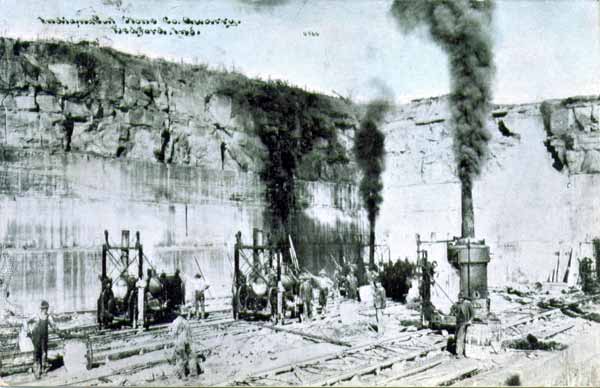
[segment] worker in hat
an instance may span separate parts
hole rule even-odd
[[[98,300],[98,310],[97,310],[99,326],[101,328],[109,326],[111,324],[114,317],[115,305],[115,300],[114,295],[112,289],[112,280],[105,276],[102,280],[102,290],[100,296]]]
[[[175,372],[178,378],[186,380],[188,376],[196,376],[199,374],[203,373],[202,369],[198,361],[197,355],[192,346],[192,334],[189,322],[185,317],[184,307],[180,307],[178,311],[178,317],[170,324],[169,331],[174,341],[173,356],[172,358],[176,366],[176,370]]]
[[[41,375],[45,375],[48,369],[48,343],[49,329],[56,331],[61,336],[56,325],[48,312],[49,308],[49,303],[43,299],[40,306],[40,311],[38,315],[32,318],[27,321],[28,327],[28,336],[31,337],[34,348],[33,373],[36,379],[40,379]]]
[[[453,311],[456,317],[457,327],[458,328],[456,336],[456,355],[459,359],[465,357],[466,333],[468,327],[471,323],[473,319],[474,315],[474,310],[471,301],[467,298],[462,298],[457,305],[453,306]]]
[[[313,316],[313,311],[312,313],[313,305],[313,293],[312,280],[308,274],[302,274],[300,277],[300,289],[299,291],[302,303],[302,320],[311,320]]]
[[[319,303],[319,306],[321,310],[321,314],[323,317],[326,315],[328,296],[329,298],[329,289],[331,286],[331,282],[327,275],[327,273],[323,268],[319,273],[320,280],[321,284],[319,286],[319,295],[318,299]]]
[[[385,290],[382,286],[381,282],[375,278],[373,281],[373,299],[374,305],[377,330],[378,334],[383,334],[385,328],[384,317],[384,312],[386,305],[386,294]]]
[[[197,273],[194,277],[192,281],[193,302],[194,308],[194,317],[197,319],[201,318],[202,319],[206,318],[205,305],[205,292],[210,286],[208,283],[200,273]],[[201,317],[199,314],[199,308],[201,311]]]

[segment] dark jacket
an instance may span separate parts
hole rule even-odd
[[[465,300],[458,304],[456,312],[457,325],[465,324],[470,322],[473,318],[474,314],[474,310],[472,304],[469,300]]]

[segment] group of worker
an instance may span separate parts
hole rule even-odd
[[[304,274],[300,276],[299,294],[300,302],[300,321],[309,321],[315,318],[319,309],[322,317],[326,315],[327,311],[327,305],[330,291],[328,287],[317,285],[311,274]],[[318,292],[318,298],[316,302],[314,300],[315,287]],[[324,273],[320,273],[320,277],[324,277]]]
[[[193,376],[203,372],[199,364],[197,354],[193,347],[189,322],[190,318],[201,319],[206,319],[206,293],[210,286],[202,274],[196,273],[189,283],[191,290],[191,300],[188,304],[190,308],[181,305],[177,310],[177,317],[170,326],[170,332],[174,340],[172,359],[176,366],[176,375],[181,378],[187,378],[188,375]],[[34,373],[37,378],[46,371],[47,356],[48,326],[55,327],[48,313],[48,303],[43,301],[39,318],[30,321],[35,324],[29,331],[34,347]],[[110,323],[113,318],[115,300],[112,289],[112,280],[105,277],[102,281],[102,289],[98,305],[98,315],[100,323]],[[148,289],[150,279],[154,274],[149,272],[144,286]],[[179,271],[175,274],[179,276]]]
[[[210,287],[202,275],[196,273],[190,285],[193,291],[192,304],[194,310],[186,310],[182,305],[178,311],[178,317],[170,324],[170,332],[174,341],[172,359],[175,364],[175,373],[180,379],[185,379],[189,376],[197,376],[203,372],[198,356],[198,350],[194,347],[189,318],[206,318],[205,303],[205,292]],[[55,330],[61,336],[52,318],[48,313],[49,305],[47,301],[41,301],[39,314],[27,321],[27,332],[33,343],[34,364],[33,369],[34,375],[38,379],[48,371],[48,342],[49,330]],[[466,298],[462,298],[454,308],[454,314],[457,319],[456,346],[456,354],[460,357],[464,356],[465,350],[466,329],[471,324],[474,314],[471,302]],[[379,333],[383,333],[385,327],[384,312],[386,305],[386,293],[380,282],[376,273],[370,273],[368,278],[372,291],[375,314],[375,324]],[[314,317],[315,305],[313,298],[314,279],[308,273],[300,276],[301,320],[310,320]],[[105,280],[100,300],[107,300],[107,307],[115,299],[111,297],[110,282]],[[351,273],[347,277],[347,296],[352,299],[357,297],[357,286],[355,289]],[[318,302],[324,315],[327,304],[328,289],[320,290]],[[110,313],[102,306],[98,307],[105,309],[100,313],[105,314]]]
[[[358,279],[356,275],[356,265],[348,265],[343,268],[339,268],[336,271],[334,276],[337,290],[341,292],[343,290],[344,295],[349,299],[354,300],[359,300],[358,285]]]
[[[108,277],[101,279],[102,287],[100,296],[98,300],[98,320],[102,326],[109,326],[114,318],[115,308],[115,298],[112,289],[112,279]],[[193,310],[189,310],[188,319],[192,316],[201,319],[206,318],[205,301],[205,293],[209,287],[209,285],[204,277],[197,273],[189,283],[192,294],[190,304]],[[184,298],[180,294],[184,292],[184,284],[179,275],[179,270],[175,272],[173,288],[174,300],[183,300]],[[153,271],[149,270],[146,279],[141,278],[136,284],[136,288],[145,288],[147,298],[150,298],[150,281],[156,275]],[[127,294],[124,300],[129,300],[129,289]],[[166,287],[162,292],[167,292]],[[164,299],[171,302],[169,298]]]

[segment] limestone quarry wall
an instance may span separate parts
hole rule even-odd
[[[11,300],[30,311],[45,297],[60,311],[93,309],[98,292],[99,256],[105,228],[117,244],[121,229],[140,231],[145,250],[157,269],[172,272],[178,267],[188,274],[196,271],[195,256],[212,284],[212,296],[228,296],[231,284],[230,260],[235,232],[240,230],[249,243],[253,226],[269,228],[265,219],[265,184],[261,176],[267,151],[247,110],[217,92],[223,79],[240,75],[215,72],[202,67],[148,60],[85,44],[46,42],[27,43],[0,38],[0,242],[12,260]],[[576,282],[576,258],[591,254],[591,239],[599,235],[600,203],[597,193],[600,168],[599,98],[573,98],[561,101],[494,107],[486,125],[492,136],[489,157],[474,189],[476,235],[489,243],[493,255],[488,275],[491,286],[510,281],[546,281],[557,264],[556,251],[560,253],[559,277],[563,277],[570,250],[574,250],[570,282]],[[377,224],[377,238],[383,258],[416,257],[415,233],[425,240],[444,240],[460,235],[460,187],[456,176],[447,98],[430,98],[399,106],[385,118],[387,168],[384,174],[384,201]],[[319,141],[298,168],[297,198],[304,208],[296,225],[296,249],[302,263],[314,271],[331,264],[329,255],[357,258],[365,241],[366,219],[356,185],[359,175],[355,164],[324,161],[332,148],[328,141]],[[445,245],[424,246],[439,263],[438,285],[434,290],[440,304],[458,293],[456,273],[446,264]],[[322,112],[335,117],[337,140],[350,157],[357,120],[353,108],[336,98],[332,106],[347,113]],[[227,143],[224,167],[221,163],[220,143]]]
[[[174,272],[177,267],[188,277],[197,272],[196,257],[211,285],[209,297],[229,297],[231,290],[233,247],[236,231],[242,231],[245,242],[250,243],[253,227],[267,229],[265,185],[260,175],[266,150],[254,131],[252,120],[245,111],[236,110],[230,99],[215,93],[224,74],[197,67],[147,60],[92,46],[42,42],[31,43],[0,39],[0,82],[0,242],[11,261],[10,300],[28,312],[36,311],[41,299],[48,299],[54,311],[94,310],[99,292],[100,257],[104,229],[109,230],[111,244],[119,245],[121,230],[130,230],[133,245],[135,231],[139,231],[146,255],[158,271]],[[296,249],[302,263],[315,271],[328,264],[329,253],[337,253],[364,232],[364,219],[352,168],[322,163],[317,180],[298,175],[297,198],[304,204],[303,221],[297,228]],[[352,130],[340,130],[340,142],[350,148]],[[310,163],[316,162],[327,146],[326,142],[315,147]],[[225,162],[222,167],[220,144],[227,143]],[[315,172],[311,165],[300,165],[301,169]],[[342,172],[343,179],[335,179],[335,171]]]
[[[597,154],[600,148],[598,121],[600,117],[600,98],[575,98],[563,101],[550,101],[543,104],[495,106],[486,126],[492,137],[489,156],[482,173],[474,187],[475,225],[476,237],[485,239],[492,253],[488,279],[491,285],[502,285],[509,281],[546,281],[557,266],[556,252],[560,252],[559,274],[562,281],[571,249],[573,253],[570,282],[577,280],[577,258],[591,254],[590,239],[600,234],[600,201],[597,188],[600,180]],[[403,258],[416,256],[416,232],[425,240],[444,240],[460,235],[460,186],[456,176],[450,124],[450,115],[447,98],[431,98],[398,107],[385,124],[387,154],[384,178],[384,201],[377,229],[378,235],[387,241],[395,255]],[[445,245],[423,246],[440,265],[438,282],[453,299],[458,293],[457,277],[446,263]],[[447,299],[436,286],[440,304],[447,304]]]

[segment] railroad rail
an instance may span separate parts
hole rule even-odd
[[[168,324],[153,325],[142,333],[134,329],[126,329],[113,331],[109,330],[99,330],[96,324],[61,329],[61,333],[68,338],[85,338],[87,349],[86,359],[89,368],[103,364],[108,360],[115,360],[149,351],[154,346],[156,350],[169,347],[168,340]],[[4,376],[27,372],[33,367],[33,352],[20,352],[18,345],[18,331],[13,332],[2,339],[0,350],[0,376]],[[233,322],[232,318],[224,318],[231,315],[231,310],[226,309],[208,312],[212,315],[204,321],[192,321],[192,329],[214,326]],[[64,340],[55,334],[50,334],[49,339],[49,359],[55,359],[63,354]],[[145,345],[144,341],[151,343],[152,345]]]
[[[446,339],[441,335],[436,334],[430,330],[423,330],[392,338],[354,347],[350,349],[306,360],[295,364],[269,370],[216,384],[216,386],[247,386],[280,385],[330,385],[335,382],[353,378],[347,374],[339,374],[340,370],[355,369],[351,374],[363,373],[372,366],[372,361],[387,362],[421,357],[436,349],[441,349],[446,343]]]
[[[222,382],[216,385],[243,386],[270,385],[305,385],[328,386],[343,384],[348,381],[354,383],[396,381],[407,376],[413,376],[436,367],[435,363],[440,362],[446,342],[445,336],[428,330],[420,330],[403,334],[398,337],[353,347],[322,356],[301,361],[289,366],[266,370]],[[98,332],[91,337],[92,349],[90,358],[92,366],[98,365],[132,356],[170,348],[167,325],[158,325],[141,334],[134,330],[125,330],[114,332]],[[268,324],[233,320],[224,318],[220,313],[212,316],[212,321],[192,322],[192,331],[195,340],[202,341],[222,335],[231,335],[241,339],[248,336],[265,335],[275,329],[284,331],[310,339],[311,323],[285,325],[281,327],[272,327]],[[531,323],[541,319],[549,319],[552,315],[560,313],[560,307],[506,323],[503,328],[516,336],[521,335]],[[161,359],[111,370],[107,376],[119,376],[126,375],[167,362],[167,357]],[[99,379],[105,371],[100,369],[86,374],[86,379],[59,384],[78,385]],[[539,338],[546,338],[568,330],[572,327],[549,328],[550,332]],[[336,319],[337,315],[334,309],[330,309],[327,316],[321,323]],[[599,297],[595,295],[570,302],[570,304],[580,304]],[[217,345],[210,348],[201,349],[200,352],[213,351],[221,345]],[[317,338],[313,336],[313,341],[328,342],[326,338]],[[28,368],[25,364],[19,366],[23,372]],[[471,370],[462,377],[479,372]],[[223,310],[223,314],[230,313],[230,310]]]
[[[336,354],[310,359],[289,366],[264,371],[220,383],[216,386],[258,386],[279,385],[302,386],[333,386],[350,381],[354,384],[388,384],[406,377],[416,375],[434,368],[442,363],[435,355],[443,351],[446,345],[446,338],[429,331],[419,331],[412,334],[383,342],[352,348]],[[517,336],[522,336],[524,328],[535,321],[549,319],[552,315],[561,314],[560,307],[546,311],[532,314],[532,315],[503,325],[504,330],[515,329]],[[470,367],[460,373],[441,382],[446,386],[481,372],[481,367]],[[542,338],[549,338],[571,329],[574,325],[546,328]],[[383,373],[385,369],[392,370],[398,363],[403,366],[401,373],[395,376]],[[570,304],[580,304],[596,299],[598,294],[570,302]],[[405,340],[413,340],[412,346],[406,346]]]

